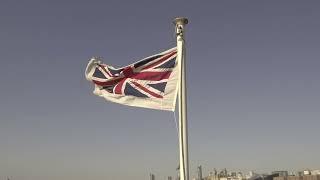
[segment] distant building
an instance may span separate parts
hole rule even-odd
[[[173,176],[168,176],[168,180],[173,180],[172,177]]]
[[[238,172],[237,175],[237,177],[243,179],[244,176],[243,176],[242,172]]]
[[[273,171],[272,174],[278,174],[278,176],[284,176],[284,177],[288,176],[288,171]]]
[[[150,174],[150,180],[155,180],[155,175],[154,174]]]
[[[229,176],[228,173],[227,169],[225,168],[217,174],[219,175],[217,176],[222,177],[228,177]]]
[[[304,170],[303,173],[303,175],[311,175],[311,174],[310,170]]]
[[[320,175],[320,170],[312,170],[311,173],[311,175]]]
[[[304,175],[302,176],[291,176],[283,177],[285,176],[280,177],[276,177],[272,180],[320,180],[320,175]]]
[[[197,176],[198,180],[203,180],[202,175],[202,166],[201,165],[197,167],[197,171],[198,177]]]
[[[231,177],[237,177],[237,173],[235,172],[231,172]]]
[[[253,171],[249,171],[249,172],[246,176],[245,174],[245,179],[249,179],[253,177],[255,174]]]
[[[285,179],[274,179],[279,176],[278,174],[264,175],[266,174],[255,174],[250,178],[247,180],[287,180]]]
[[[202,179],[207,180],[220,180],[216,169],[214,169],[214,172],[210,172],[209,174],[210,175]]]

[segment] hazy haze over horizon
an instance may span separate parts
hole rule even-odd
[[[206,176],[213,168],[265,172],[280,170],[320,169],[320,129],[320,69],[320,1],[273,0],[267,1],[198,1],[191,2],[177,1],[74,1],[53,1],[43,0],[15,1],[3,0],[0,7],[0,79],[1,85],[0,102],[0,180],[10,176],[12,180],[99,180],[148,179],[151,171],[159,180],[168,176],[175,176],[178,163],[178,139],[173,113],[124,106],[108,102],[92,94],[93,86],[84,78],[84,71],[90,56],[102,56],[105,63],[118,67],[126,65],[142,58],[175,46],[173,19],[178,16],[188,17],[190,21],[186,28],[188,72],[188,99],[189,117],[190,171],[192,177],[196,172],[196,166],[201,164]]]

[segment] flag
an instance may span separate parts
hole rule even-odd
[[[91,81],[94,85],[94,94],[104,98],[109,101],[125,105],[132,106],[163,110],[174,111],[176,102],[179,75],[176,57],[177,57],[177,48],[173,48],[158,54],[153,55],[138,61],[137,62],[127,66],[119,68],[115,68],[109,65],[102,63],[100,59],[92,58],[88,63],[85,74],[87,80]]]

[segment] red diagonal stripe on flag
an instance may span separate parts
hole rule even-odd
[[[113,85],[119,82],[123,79],[125,78],[120,78],[118,79],[111,79],[105,82],[101,82],[96,80],[92,80],[94,83],[100,86],[108,86]]]
[[[123,79],[115,86],[114,91],[115,94],[122,94],[122,87],[126,79],[127,78]]]
[[[170,77],[171,71],[168,71],[164,72],[143,72],[137,73],[130,77],[131,78],[133,79],[144,80],[159,81],[164,79],[168,79]]]

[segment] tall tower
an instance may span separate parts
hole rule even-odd
[[[201,165],[197,167],[198,180],[202,180],[202,166]]]
[[[154,174],[150,174],[150,180],[155,180],[155,175]]]

